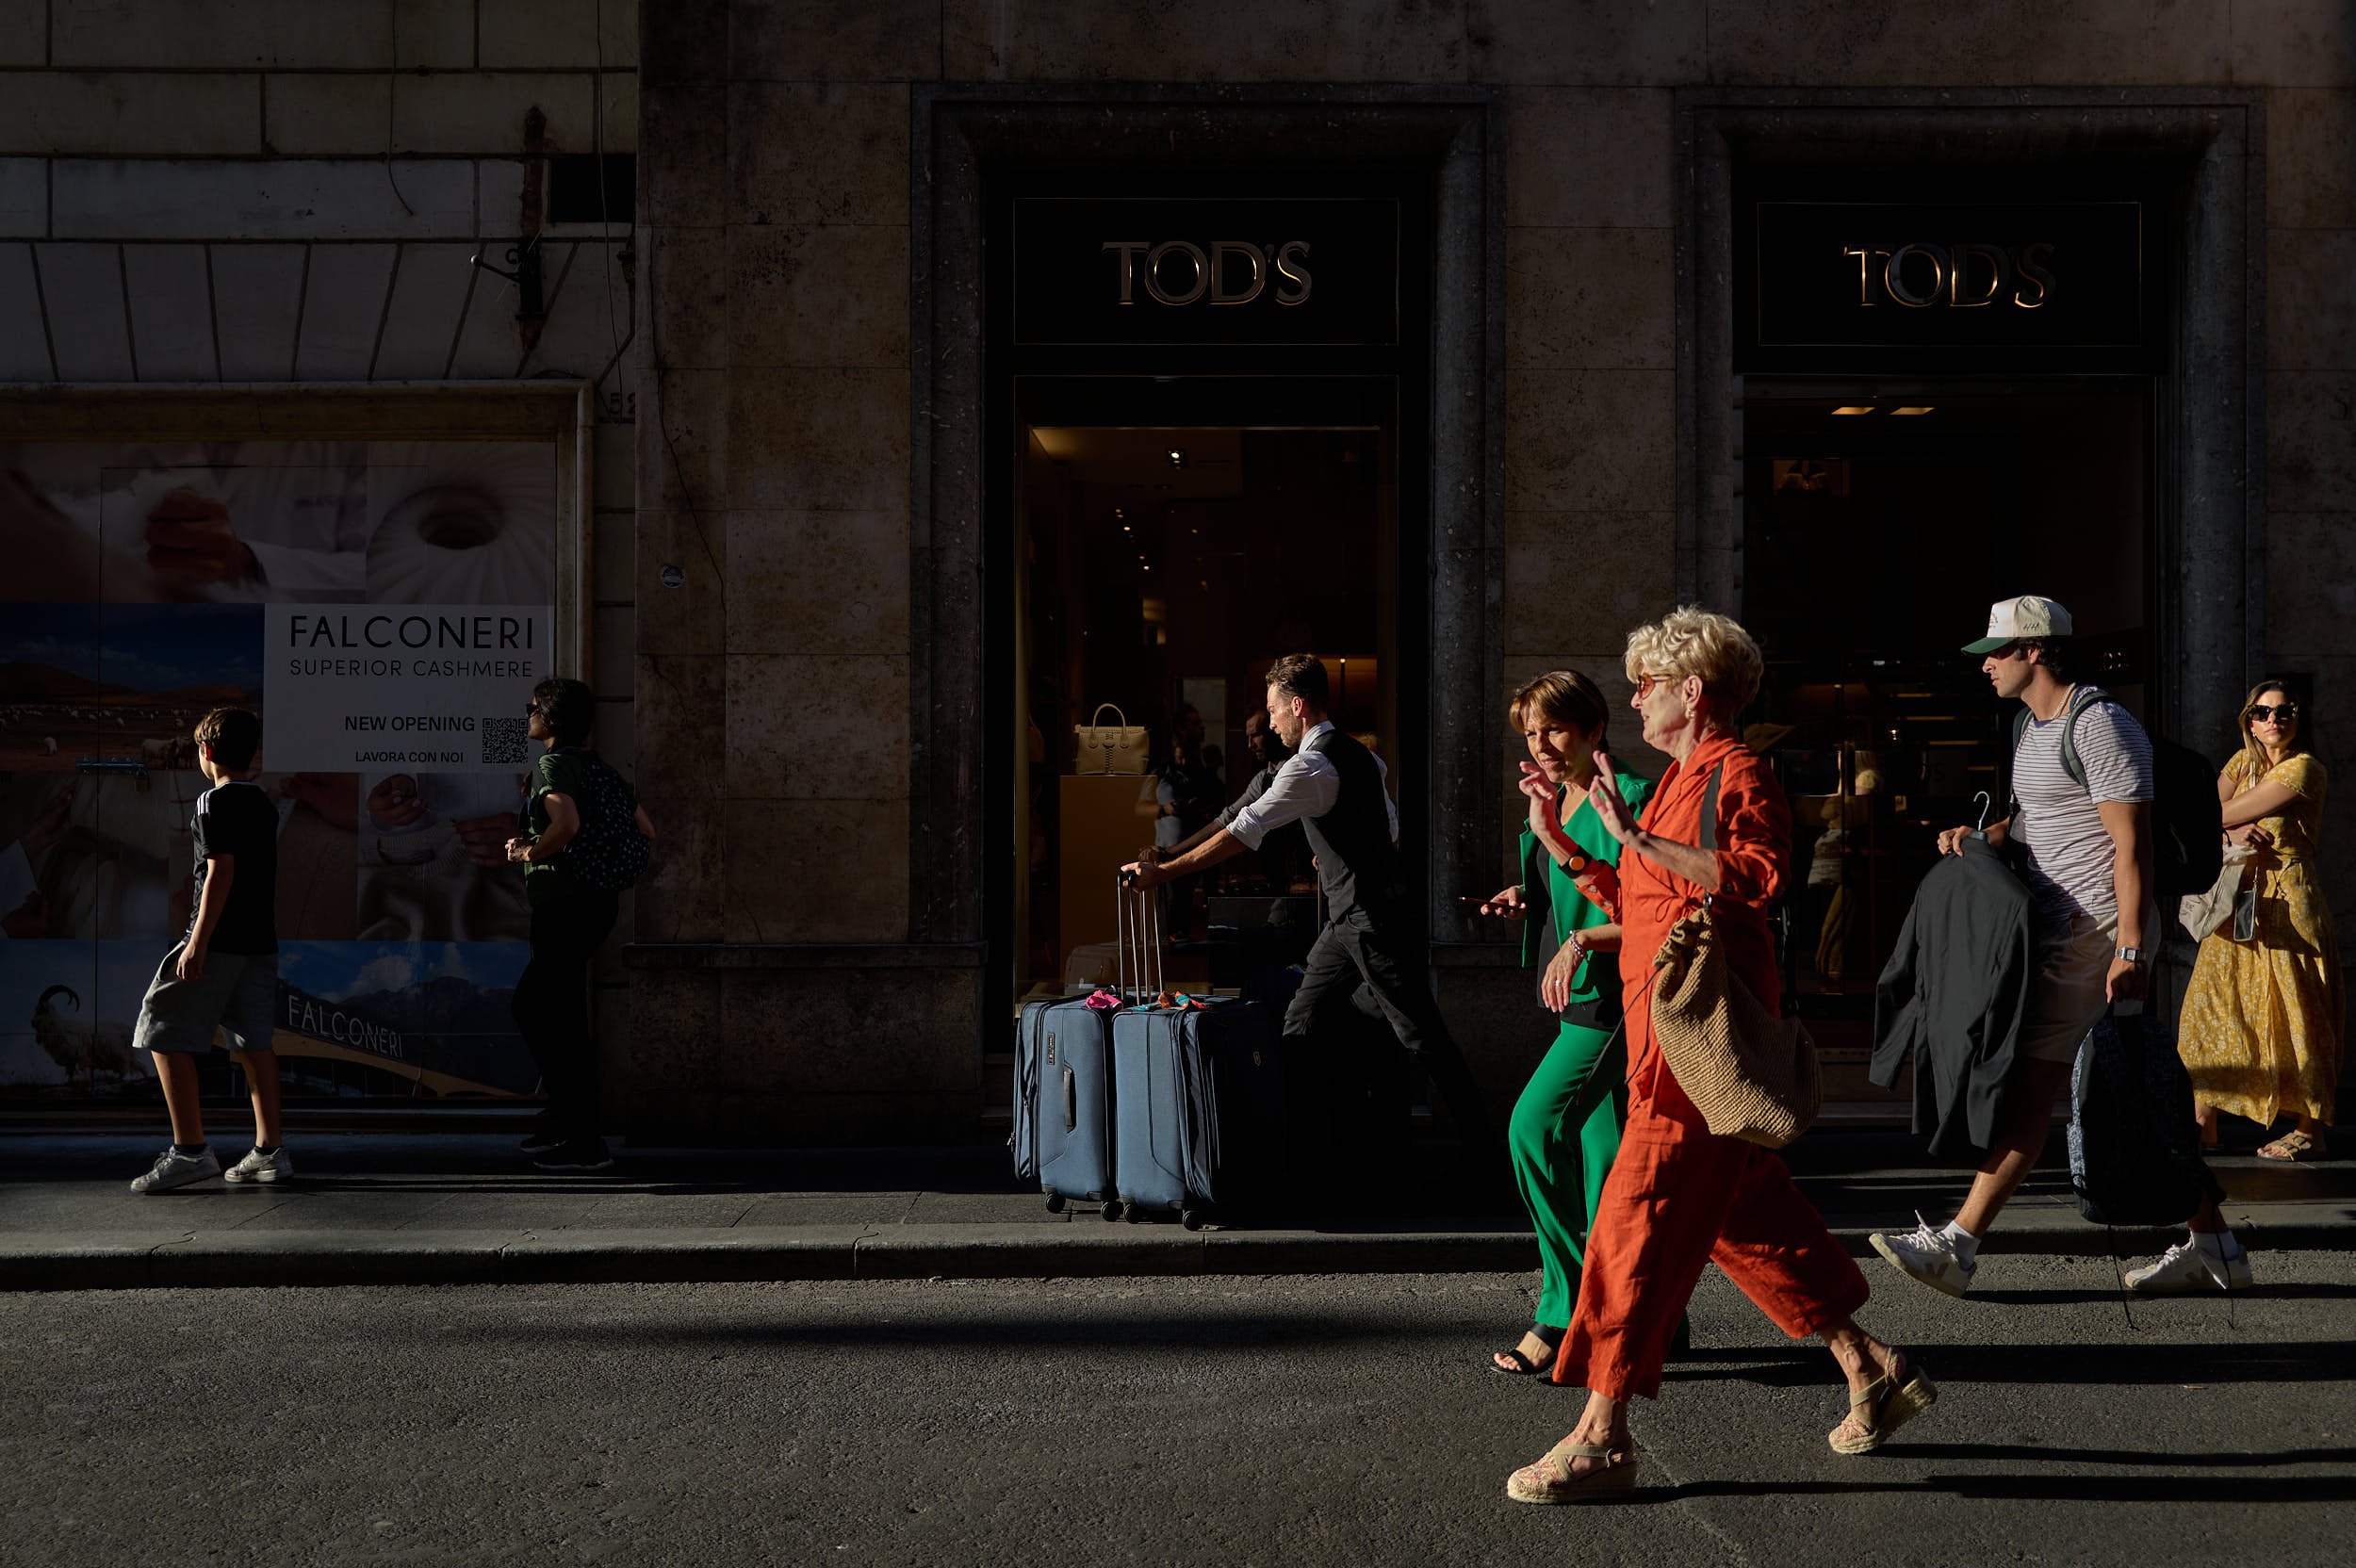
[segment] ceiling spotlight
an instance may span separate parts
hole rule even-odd
[[[1167,455],[1171,467],[1183,468],[1186,465],[1186,457],[1184,451],[1178,449],[1170,449]]]
[[[1861,416],[1870,415],[1876,412],[1872,405],[1849,405],[1837,407],[1831,412],[1837,416]]]
[[[1125,513],[1121,508],[1116,507],[1113,511],[1113,515],[1118,519],[1125,518]]]
[[[1911,405],[1898,407],[1892,410],[1893,416],[1923,416],[1934,412],[1934,405]]]

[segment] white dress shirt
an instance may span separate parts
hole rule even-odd
[[[1285,824],[1306,818],[1322,816],[1333,809],[1342,784],[1336,768],[1322,753],[1309,749],[1311,743],[1334,726],[1326,719],[1306,731],[1293,756],[1284,762],[1258,798],[1235,815],[1226,829],[1250,848],[1257,850],[1268,832]],[[1374,758],[1393,844],[1399,841],[1398,811],[1387,789],[1387,768],[1379,756]]]

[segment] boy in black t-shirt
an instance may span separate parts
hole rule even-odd
[[[273,906],[278,812],[266,792],[244,779],[254,772],[260,741],[260,720],[245,709],[221,709],[207,714],[195,727],[199,767],[213,786],[198,797],[193,824],[197,895],[188,931],[163,959],[144,999],[133,1043],[154,1061],[172,1124],[172,1141],[149,1172],[129,1184],[135,1193],[153,1195],[222,1174],[232,1184],[278,1182],[291,1175],[291,1165],[281,1146],[279,1070],[272,1045],[279,978]],[[257,1129],[254,1151],[225,1172],[205,1143],[200,1109],[196,1056],[210,1049],[217,1029],[226,1032],[244,1055]]]

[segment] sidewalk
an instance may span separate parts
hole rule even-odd
[[[157,1134],[11,1132],[0,1139],[0,1290],[278,1285],[1523,1271],[1537,1266],[1526,1219],[1508,1199],[1474,1204],[1416,1192],[1292,1197],[1248,1224],[1189,1233],[1171,1220],[1105,1224],[1093,1204],[1050,1215],[1039,1194],[1015,1190],[1001,1148],[778,1152],[624,1150],[614,1170],[592,1177],[541,1175],[515,1152],[515,1134],[358,1133],[290,1136],[298,1179],[271,1187],[231,1188],[217,1181],[150,1199],[126,1190],[161,1144]],[[1915,1211],[1943,1219],[1964,1189],[1962,1174],[1922,1166],[1918,1144],[1905,1134],[1822,1128],[1786,1152],[1807,1193],[1855,1253],[1873,1229],[1911,1229]],[[2243,1152],[2218,1159],[2229,1216],[2257,1251],[2356,1245],[2356,1161],[2284,1167]],[[1987,1253],[2104,1254],[2111,1234],[2077,1217],[2056,1138]],[[2119,1231],[2118,1246],[2131,1256],[2165,1246],[2160,1233]]]

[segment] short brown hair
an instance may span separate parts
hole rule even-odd
[[[1272,663],[1266,677],[1266,684],[1288,695],[1304,701],[1320,710],[1328,706],[1329,683],[1322,662],[1314,654],[1299,653],[1281,657]]]
[[[1607,744],[1609,708],[1600,691],[1590,678],[1577,671],[1564,669],[1546,672],[1527,681],[1515,692],[1509,704],[1509,716],[1516,734],[1526,734],[1533,719],[1543,719],[1564,725],[1591,737],[1598,748]]]
[[[215,764],[232,774],[247,772],[252,766],[261,740],[261,724],[258,715],[242,708],[223,708],[209,711],[197,724],[192,736],[199,744],[209,748]]]

